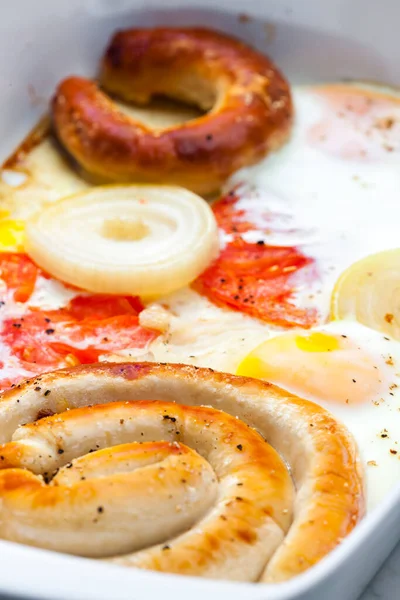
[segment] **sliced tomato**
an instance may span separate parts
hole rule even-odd
[[[252,223],[246,219],[245,211],[241,210],[236,207],[239,197],[235,191],[232,191],[217,201],[213,206],[213,211],[219,227],[223,230],[228,233],[240,234],[254,229],[254,223]]]
[[[95,348],[91,348],[91,347],[83,349],[75,347],[65,343],[59,342],[54,342],[50,344],[51,350],[55,352],[60,358],[62,360],[66,362],[71,358],[76,360],[76,364],[89,364],[97,362],[99,360],[99,356],[104,352]]]
[[[313,262],[312,259],[305,256],[295,248],[291,247],[270,246],[258,243],[246,243],[241,237],[237,237],[222,251],[218,260],[218,265],[221,270],[234,273],[238,276],[247,276],[251,274],[252,277],[259,276],[264,280],[274,280],[281,276],[288,280],[290,274]]]
[[[8,304],[11,292],[15,300],[26,303],[25,311],[21,316],[19,308],[17,318],[7,317],[1,323],[0,342],[6,364],[0,365],[0,387],[4,389],[29,376],[53,369],[81,363],[86,364],[96,362],[101,355],[129,348],[143,348],[158,336],[155,331],[140,327],[138,315],[144,307],[138,297],[132,297],[92,294],[83,294],[79,289],[76,296],[65,306],[55,310],[42,310],[36,307],[29,307],[28,302],[39,276],[49,278],[24,254],[0,253],[1,276],[7,287],[7,291],[3,296],[3,304]]]
[[[62,310],[59,316],[55,310],[50,313],[42,313],[38,311],[29,311],[23,317],[16,319],[6,319],[3,324],[2,339],[12,350],[13,355],[25,363],[32,363],[54,368],[65,366],[65,358],[69,353],[77,358],[77,362],[84,363],[96,362],[99,356],[107,353],[132,347],[143,348],[158,336],[154,331],[140,327],[137,315],[133,314],[120,315],[104,319],[93,319],[85,318],[80,321],[72,318],[66,318],[67,312]]]
[[[144,307],[138,297],[128,297],[105,295],[88,295],[84,296],[80,295],[72,299],[66,310],[74,319],[81,320],[87,318],[94,319],[98,319],[127,314],[132,314],[137,315]]]
[[[129,348],[144,348],[158,336],[155,332],[140,326],[136,315],[121,315],[100,321],[87,321],[77,324],[69,324],[62,328],[56,335],[49,344],[50,348],[64,355],[72,354],[83,364],[96,362],[101,355]],[[87,344],[84,348],[80,347],[83,339]],[[52,341],[60,339],[65,341]]]
[[[243,210],[236,209],[238,198],[235,192],[218,201],[213,208],[220,229],[232,235],[232,240],[227,243],[219,257],[200,277],[195,284],[195,288],[216,303],[242,312],[281,327],[299,327],[308,328],[318,323],[318,311],[314,308],[296,306],[294,296],[300,278],[303,283],[315,277],[315,268],[313,259],[306,256],[296,247],[270,246],[261,241],[251,243],[244,241],[241,235],[248,231],[257,230],[257,224],[251,223]]]
[[[40,270],[31,260],[27,255],[18,253],[6,252],[0,254],[0,277],[5,283],[8,290],[13,292],[13,297],[16,302],[25,302],[29,299],[33,292],[38,274]]]
[[[298,308],[291,300],[292,292],[286,276],[271,278],[256,278],[250,275],[240,277],[236,274],[219,268],[217,264],[205,272],[195,288],[218,304],[229,307],[278,326],[287,328],[296,327],[310,328],[319,319],[315,308]]]
[[[59,355],[51,349],[50,340],[50,336],[54,335],[54,325],[49,323],[48,318],[43,315],[40,311],[29,312],[22,317],[14,319],[10,318],[3,321],[2,340],[11,350],[13,356],[19,359],[26,369],[30,369],[34,365],[42,366],[47,368],[65,366]]]
[[[82,342],[85,341],[85,348],[97,349],[101,355],[109,352],[132,347],[139,348],[143,348],[159,335],[152,330],[141,327],[137,316],[129,314],[127,315],[121,315],[100,320],[93,320],[85,319],[80,322],[71,322],[59,325],[55,324],[55,337],[58,339],[78,348],[82,346]]]

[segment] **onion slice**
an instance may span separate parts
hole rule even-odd
[[[58,279],[92,292],[154,297],[177,290],[193,281],[219,253],[218,230],[212,210],[202,198],[180,187],[135,185],[97,187],[64,199],[46,208],[31,219],[26,226],[25,250],[39,266]]]
[[[370,255],[350,266],[339,278],[334,288],[331,304],[331,318],[336,319],[353,319],[370,328],[386,334],[395,339],[400,341],[400,249],[394,249]]]

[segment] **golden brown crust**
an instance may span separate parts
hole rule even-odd
[[[0,496],[0,537],[65,552],[94,557],[111,557],[117,554],[119,563],[172,572],[254,580],[258,578],[289,527],[292,519],[293,485],[284,462],[254,429],[224,412],[207,407],[146,400],[130,402],[118,402],[74,409],[24,426],[14,434],[14,441],[1,445]],[[59,469],[49,485],[45,485],[41,477],[32,477],[32,471],[40,475],[51,473]],[[161,548],[145,549],[153,544],[168,541],[168,553]],[[149,436],[155,436],[165,442],[148,442]],[[48,522],[53,524],[50,539],[48,533]],[[243,568],[238,576],[238,557]],[[174,537],[186,529],[184,536]],[[134,515],[141,515],[139,524]],[[144,547],[143,552],[131,553]],[[96,512],[101,505],[100,518]]]
[[[294,502],[294,520],[283,542],[269,561],[261,578],[262,581],[283,581],[307,569],[329,553],[353,528],[364,513],[363,481],[354,441],[345,428],[340,424],[323,408],[289,394],[270,384],[248,378],[239,377],[185,365],[143,363],[111,364],[105,363],[62,370],[44,375],[2,395],[0,405],[1,441],[8,442],[19,424],[34,421],[42,410],[59,413],[71,408],[112,402],[157,399],[192,406],[208,405],[237,417],[261,433],[290,466],[296,488],[296,498]],[[211,569],[212,565],[204,556],[219,556],[216,550],[204,555],[204,547],[191,549],[190,560],[185,561],[183,554],[171,555],[171,559],[150,549],[116,561],[125,564],[136,564],[147,568],[215,577],[227,576]],[[237,565],[233,572],[229,577],[238,578]],[[221,540],[217,537],[212,542],[220,547]],[[203,563],[198,554],[203,551]],[[34,391],[40,385],[41,391]]]
[[[242,43],[219,32],[202,29],[159,28],[122,31],[113,37],[103,60],[101,79],[102,88],[113,95],[140,103],[147,103],[152,96],[160,94],[195,104],[210,112],[199,118],[184,124],[159,131],[154,131],[119,111],[114,103],[90,80],[72,76],[60,83],[52,103],[53,122],[57,136],[68,151],[87,172],[108,181],[139,181],[178,184],[203,194],[216,192],[229,175],[239,168],[253,163],[285,141],[289,133],[293,112],[289,86],[279,71],[269,59]]]
[[[12,153],[3,163],[1,166],[2,169],[15,169],[19,168],[29,153],[46,139],[50,132],[51,128],[50,116],[46,115],[40,119],[40,120],[26,136]]]

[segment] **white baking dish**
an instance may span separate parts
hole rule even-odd
[[[396,0],[267,0],[91,0],[13,0],[7,3],[3,0],[0,25],[1,137],[0,155],[5,158],[45,109],[56,82],[68,74],[94,74],[99,57],[110,34],[118,27],[161,24],[180,25],[188,24],[207,25],[223,29],[245,39],[272,56],[292,81],[333,80],[348,78],[377,80],[392,85],[400,84],[400,65],[397,51],[397,29],[393,25],[400,20],[400,3]],[[290,599],[325,600],[352,600],[358,596],[400,538],[400,486],[371,514],[339,548],[312,570],[290,582],[275,586],[224,583],[164,575],[110,566],[106,563],[84,560],[1,542],[0,593],[30,598],[115,600],[139,598],[148,599],[161,596],[166,600],[187,597],[196,600],[205,597],[228,597],[232,600],[286,600]]]

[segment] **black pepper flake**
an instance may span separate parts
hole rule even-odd
[[[260,246],[264,246],[265,244],[266,243],[262,240],[260,240],[256,242],[258,246],[259,245]]]
[[[12,326],[16,328],[20,328],[21,327],[21,323],[13,323]]]
[[[383,438],[387,438],[388,436],[388,434],[384,433],[382,433],[380,437]]]
[[[49,335],[53,334],[56,331],[52,328],[49,328],[45,330],[45,333]]]
[[[355,380],[353,377],[352,382],[356,383],[356,378]]]
[[[243,498],[239,496],[238,497],[237,495],[236,500],[240,502],[243,501]]]
[[[86,477],[82,476],[81,477],[80,479],[82,480],[86,480]]]
[[[0,307],[5,305],[5,302],[4,301],[0,301]]]
[[[165,420],[169,420],[173,422],[176,422],[176,418],[174,417],[172,417],[168,415],[164,415],[163,418]]]
[[[397,450],[393,449],[390,449],[390,453],[394,455],[398,454],[397,453]]]
[[[239,300],[239,295],[234,295],[233,299],[234,297],[234,300]]]
[[[170,546],[168,545],[164,545],[162,548],[163,551],[170,550]]]
[[[121,425],[124,424],[124,419],[120,419],[120,423]]]
[[[34,391],[40,391],[41,389],[41,387],[37,386],[34,388]]]
[[[103,342],[108,342],[108,337],[103,337]]]
[[[51,390],[47,390],[44,392],[44,396],[48,396],[51,392]]]
[[[64,450],[61,448],[58,449],[58,454],[60,454],[60,455],[64,453]]]
[[[226,281],[226,279],[222,278],[220,279],[220,283],[225,283]]]
[[[243,483],[242,482],[238,482],[237,485],[238,486],[243,486]]]
[[[346,339],[347,337],[347,335],[342,334],[341,337]]]
[[[104,507],[102,506],[98,506],[97,508],[97,512],[99,513],[103,513],[104,511]]]
[[[207,134],[206,136],[206,140],[209,141],[211,141],[213,138],[212,134]]]
[[[68,468],[72,468],[73,464],[72,466],[72,461],[70,464],[69,462],[66,466],[65,464],[65,468],[70,469]]]
[[[243,448],[242,444],[239,444],[236,446],[239,451],[242,451],[243,449]]]
[[[43,319],[46,321],[44,322],[50,323],[51,321],[51,319],[47,317]]]
[[[1,460],[5,460],[5,458],[2,454],[0,457]]]
[[[183,478],[181,480],[182,483],[187,483],[187,480]]]

